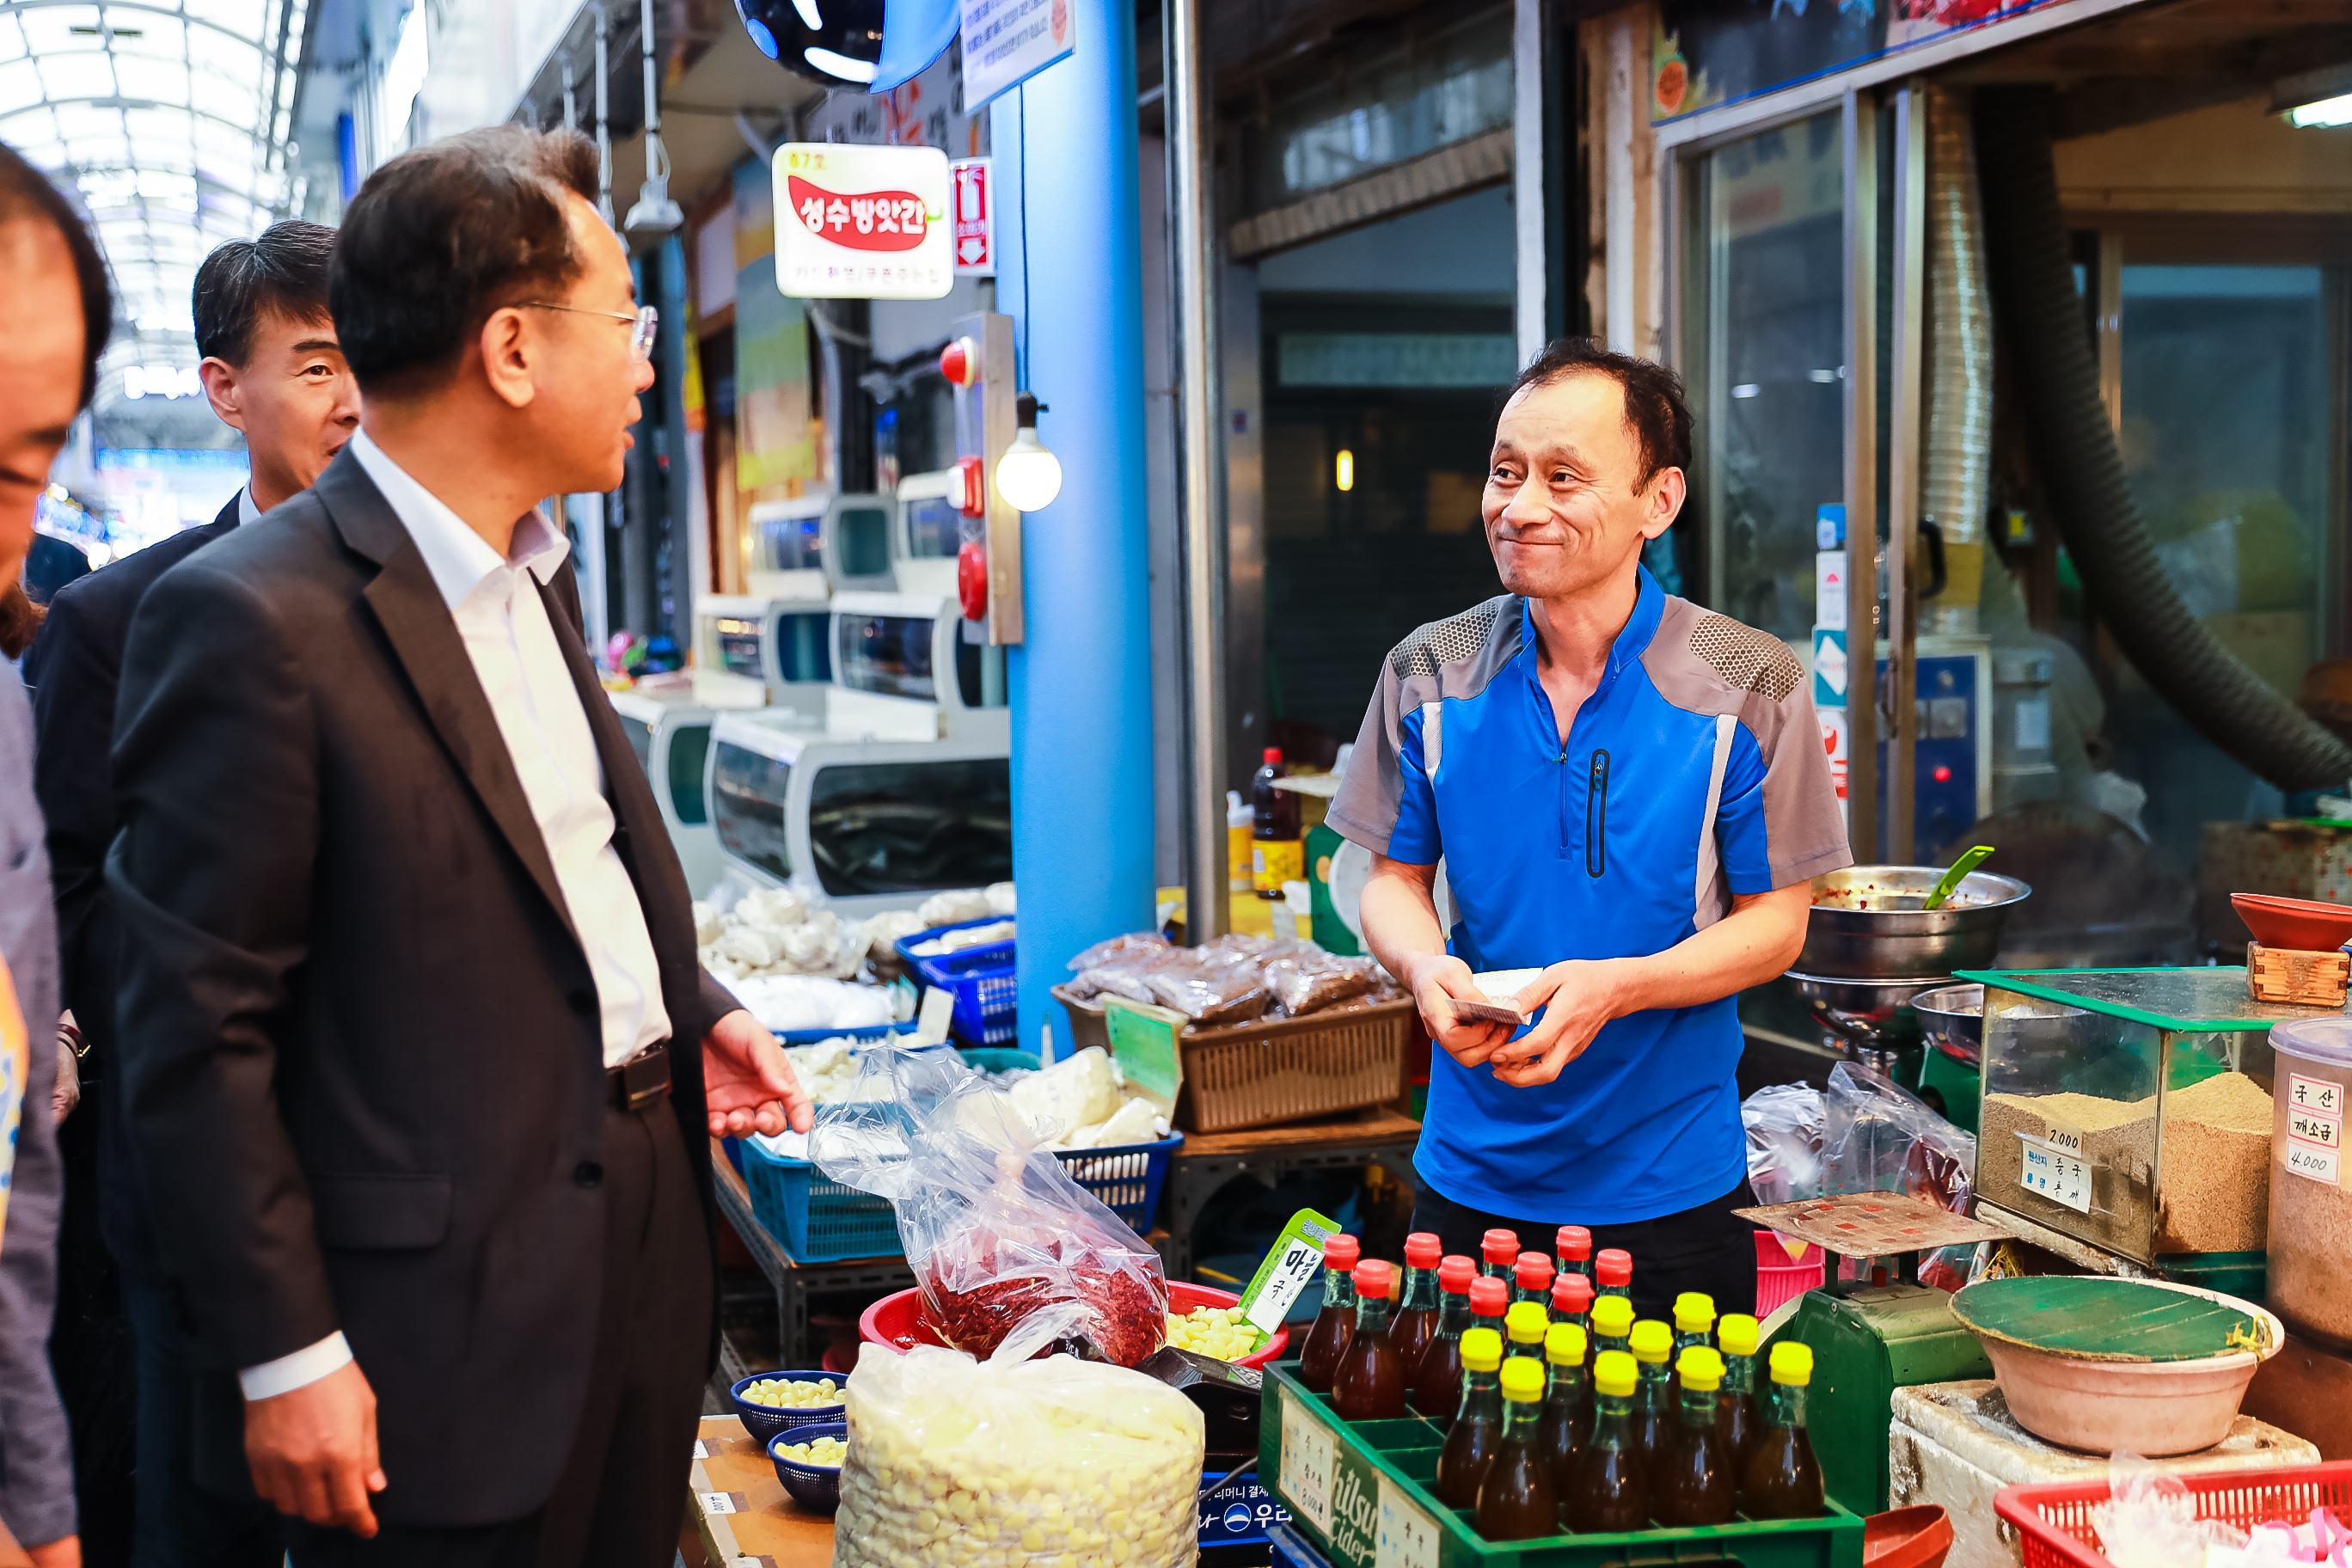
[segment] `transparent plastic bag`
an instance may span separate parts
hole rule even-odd
[[[901,1356],[866,1345],[845,1394],[847,1442],[835,1533],[834,1568],[957,1568],[982,1562],[1013,1568],[1065,1568],[1073,1563],[1108,1568],[1183,1568],[1197,1559],[1198,1495],[1204,1458],[1203,1417],[1181,1393],[1145,1374],[1063,1355],[1027,1360],[1059,1327],[1049,1309],[984,1363],[956,1351],[919,1344]]]
[[[809,1156],[832,1180],[889,1199],[930,1322],[950,1343],[978,1355],[993,1352],[1025,1317],[1061,1302],[1077,1307],[1070,1340],[1117,1364],[1133,1367],[1164,1340],[1167,1289],[1159,1255],[1115,1215],[1072,1180],[1007,1094],[993,1088],[957,1053],[886,1042],[863,1052],[855,1100],[819,1109]]]
[[[1264,955],[1261,973],[1266,988],[1285,1016],[1302,1016],[1373,991],[1375,965],[1369,960],[1352,959],[1334,954],[1308,941],[1291,941],[1277,943]]]
[[[1075,973],[1118,960],[1150,954],[1165,957],[1172,946],[1164,935],[1154,931],[1124,934],[1097,942],[1083,950],[1068,962],[1067,968]]]
[[[1151,971],[1146,978],[1154,1002],[1181,1013],[1197,1026],[1211,1026],[1247,1021],[1264,1014],[1272,1002],[1255,952],[1210,945],[1185,951]]]
[[[1769,1205],[1814,1197],[1821,1192],[1823,1095],[1806,1084],[1763,1086],[1741,1104],[1741,1115],[1746,1136],[1748,1180],[1759,1205]]]
[[[2205,1568],[2209,1551],[2221,1551],[2232,1557],[2248,1541],[2246,1532],[2222,1521],[2198,1519],[2196,1500],[2179,1478],[2161,1470],[2137,1454],[2120,1451],[2110,1455],[2109,1500],[2092,1505],[2089,1511],[2104,1554],[2115,1568]]]
[[[1921,1199],[1955,1213],[1967,1214],[1972,1199],[1977,1140],[1877,1071],[1848,1061],[1832,1068],[1823,1102],[1823,1194],[1893,1192]],[[1975,1247],[1970,1245],[1939,1249],[1921,1258],[1920,1281],[1951,1291],[1965,1284]]]

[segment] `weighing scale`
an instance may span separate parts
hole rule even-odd
[[[979,538],[982,520],[965,520],[956,501],[961,489],[961,476],[954,468],[905,477],[898,484],[892,545],[898,589],[908,593],[939,596],[954,603],[958,595],[957,562],[967,527]]]
[[[1013,878],[1008,740],[961,738],[904,741],[838,737],[811,731],[771,711],[719,714],[713,725],[704,784],[717,841],[730,868],[762,887],[790,886],[845,918],[914,907],[937,891],[985,886]]]
[[[610,693],[610,700],[633,748],[648,776],[663,820],[677,850],[690,891],[698,898],[724,875],[725,868],[717,838],[709,822],[704,782],[712,724],[722,708],[688,699],[666,699],[631,690]]]
[[[832,599],[832,683],[826,694],[824,733],[834,740],[920,742],[951,740],[1009,748],[1010,727],[1004,684],[1004,649],[972,640],[953,595],[844,592]]]
[[[696,600],[696,665],[698,671],[722,671],[758,683],[767,704],[793,714],[812,725],[823,724],[830,682],[831,604],[819,577],[815,596],[702,595]]]

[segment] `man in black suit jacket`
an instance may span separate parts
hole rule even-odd
[[[532,508],[542,496],[615,488],[649,369],[652,314],[637,309],[622,245],[595,212],[596,155],[583,138],[499,126],[400,155],[373,173],[346,211],[330,294],[341,346],[365,398],[362,429],[310,490],[163,574],[133,618],[113,759],[124,825],[107,870],[124,934],[120,1033],[129,1116],[162,1248],[210,1378],[199,1421],[199,1469],[241,1447],[255,1488],[288,1514],[295,1563],[668,1563],[716,1326],[709,1134],[807,1128],[810,1113],[775,1041],[698,968],[689,897],[650,790],[584,652],[562,534]]]
[[[124,640],[140,599],[167,569],[310,485],[358,427],[359,400],[328,313],[328,271],[335,231],[292,219],[215,249],[197,271],[191,301],[202,377],[215,414],[246,436],[251,478],[212,522],[181,531],[60,589],[25,663],[38,731],[36,784],[46,817],[60,933],[64,1003],[86,1045],[83,1073],[98,1091],[77,1120],[96,1124],[96,1136],[68,1124],[71,1220],[87,1225],[93,1176],[97,1227],[117,1268],[138,1358],[134,1532],[145,1559],[209,1568],[275,1563],[284,1551],[275,1513],[254,1500],[220,1498],[194,1486],[189,1441],[188,1367],[124,1127],[114,1039],[116,923],[104,887],[104,859],[119,824],[111,782],[110,751]],[[102,1430],[112,1425],[93,1405],[124,1386],[118,1368],[67,1380],[76,1430]],[[68,1275],[84,1283],[77,1317],[98,1310],[87,1236],[67,1237]],[[118,1339],[73,1321],[59,1331],[60,1363],[86,1361],[68,1345],[111,1356]],[[81,1489],[94,1516],[118,1506],[129,1476],[92,1476],[85,1452]]]

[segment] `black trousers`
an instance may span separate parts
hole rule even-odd
[[[1745,1177],[1721,1198],[1684,1211],[1643,1221],[1590,1226],[1595,1253],[1611,1247],[1627,1251],[1634,1261],[1630,1293],[1638,1317],[1671,1321],[1673,1300],[1683,1291],[1700,1291],[1711,1296],[1718,1313],[1753,1313],[1756,1301],[1756,1226],[1730,1213],[1734,1208],[1755,1205]],[[1508,1228],[1519,1235],[1521,1250],[1554,1256],[1558,1226],[1583,1222],[1571,1214],[1526,1218],[1484,1213],[1455,1203],[1424,1187],[1413,1209],[1412,1229],[1437,1233],[1446,1252],[1478,1258],[1485,1230]]]
[[[606,1111],[604,1161],[606,1237],[594,1361],[589,1390],[567,1462],[546,1505],[529,1517],[502,1524],[454,1530],[386,1526],[373,1540],[289,1521],[286,1543],[295,1568],[667,1568],[677,1553],[706,1371],[715,1284],[709,1238],[675,1110],[666,1097],[637,1112]]]

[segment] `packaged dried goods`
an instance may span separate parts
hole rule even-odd
[[[1146,979],[1155,1001],[1182,1014],[1197,1025],[1209,1026],[1243,1022],[1264,1014],[1272,1000],[1252,952],[1211,945],[1184,951],[1180,956],[1154,969]]]
[[[1279,943],[1264,956],[1263,973],[1268,990],[1284,1013],[1291,1017],[1305,1016],[1374,989],[1376,964],[1369,959],[1353,959],[1334,954],[1307,941]]]
[[[986,1361],[940,1347],[917,1345],[901,1357],[869,1346],[851,1385],[845,1414],[848,1435],[835,1527],[835,1568],[963,1568],[981,1563],[1013,1568],[1181,1568],[1197,1555],[1198,1493],[1204,1457],[1203,1416],[1181,1392],[1139,1373],[1064,1355],[1027,1360],[1056,1327],[1043,1321]]]
[[[820,1109],[810,1143],[811,1158],[832,1180],[888,1198],[931,1325],[951,1344],[978,1355],[991,1352],[1029,1315],[1057,1305],[1069,1306],[1067,1334],[1109,1361],[1130,1368],[1160,1346],[1164,1331],[1166,1286],[1158,1253],[1065,1172],[1010,1095],[992,1087],[957,1055],[885,1040],[863,1053],[855,1100]]]

